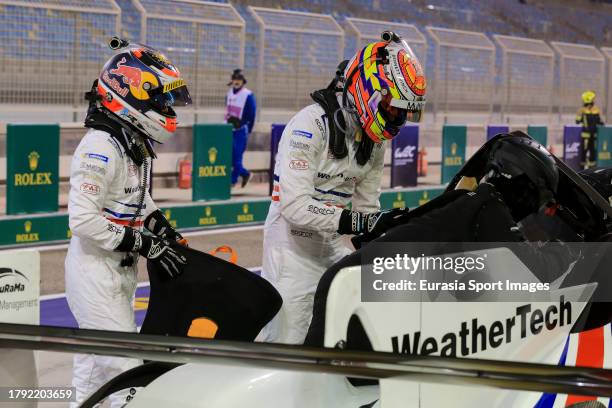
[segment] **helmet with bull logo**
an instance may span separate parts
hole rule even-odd
[[[172,107],[190,105],[191,99],[186,84],[179,71],[161,52],[147,46],[139,44],[129,44],[124,40],[113,38],[110,43],[111,48],[121,51],[108,60],[104,66],[99,78],[97,91],[101,99],[102,106],[124,121],[132,125],[146,136],[159,143],[163,143],[169,139],[175,131],[177,126],[177,120],[176,113]]]

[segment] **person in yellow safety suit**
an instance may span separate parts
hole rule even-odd
[[[576,118],[576,124],[581,124],[582,128],[581,137],[582,135],[581,163],[584,169],[590,168],[596,166],[596,152],[598,125],[603,125],[600,114],[599,108],[593,103],[596,96],[595,92],[588,90],[583,93],[582,96],[583,105],[578,112]]]

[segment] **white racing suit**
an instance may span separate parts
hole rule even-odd
[[[369,161],[363,166],[358,165],[355,158],[356,145],[353,134],[346,136],[349,154],[344,159],[334,159],[329,150],[329,132],[328,119],[320,105],[310,105],[297,113],[287,125],[282,135],[275,164],[272,200],[264,227],[264,247],[262,276],[272,283],[283,297],[283,306],[277,315],[262,331],[258,337],[259,341],[303,344],[312,315],[314,293],[320,278],[327,268],[351,252],[337,232],[342,209],[350,203],[354,211],[375,212],[379,210],[380,187],[384,163],[385,144],[375,144]]]
[[[137,280],[137,258],[135,254],[133,266],[121,267],[120,263],[125,254],[112,250],[120,244],[124,234],[124,225],[128,225],[137,209],[139,202],[143,168],[136,165],[125,153],[124,149],[107,132],[90,129],[81,141],[74,154],[71,165],[69,202],[68,207],[70,228],[72,235],[65,263],[66,293],[69,306],[80,328],[132,332],[136,331],[133,304]],[[76,389],[77,401],[81,401],[113,377],[139,364],[137,360],[104,356],[84,355],[74,355],[73,385]],[[134,228],[141,229],[144,218],[156,209],[147,189],[142,214],[136,221]],[[111,397],[111,407],[122,406],[126,398],[118,393]]]

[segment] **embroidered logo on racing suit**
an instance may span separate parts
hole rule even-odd
[[[312,133],[306,131],[300,130],[293,130],[292,133],[292,135],[304,137],[309,138],[309,139],[312,138]]]
[[[291,160],[289,164],[289,167],[294,170],[307,170],[309,167],[309,162],[305,160]]]
[[[317,177],[322,179],[329,180],[330,180],[337,177],[343,179],[344,182],[357,182],[357,177],[354,176],[350,177],[345,177],[343,173],[340,173],[336,175],[331,175],[326,173],[318,172]]]
[[[311,232],[303,231],[292,229],[290,230],[291,234],[291,235],[295,236],[309,239],[312,238],[313,233]]]
[[[103,167],[87,162],[81,162],[80,167],[81,169],[102,175],[106,175],[106,169]]]
[[[325,208],[317,207],[313,205],[309,205],[307,208],[307,211],[314,213],[312,214],[330,215],[334,214],[336,209],[332,208]]]
[[[108,163],[109,159],[108,157],[100,154],[92,153],[84,153],[82,157],[85,158],[87,158],[99,160],[105,162],[103,163]]]
[[[108,231],[109,231],[116,234],[120,234],[122,233],[124,229],[112,223],[109,223],[107,226]]]
[[[290,146],[291,148],[305,151],[310,151],[310,145],[309,145],[305,143],[301,142],[291,139],[290,142]]]
[[[94,195],[98,195],[100,191],[100,187],[98,185],[94,184],[86,183],[82,183],[80,187],[80,191],[84,193]]]
[[[141,186],[139,184],[138,186],[124,187],[124,190],[125,194],[132,194],[140,191],[141,190]]]

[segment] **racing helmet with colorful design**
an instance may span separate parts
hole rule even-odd
[[[98,93],[101,99],[102,106],[123,120],[136,128],[146,136],[159,143],[164,143],[173,135],[177,127],[177,116],[172,106],[183,106],[191,104],[191,98],[185,82],[178,69],[160,52],[150,47],[139,44],[130,44],[124,40],[113,38],[109,44],[112,49],[121,49],[121,51],[108,60],[103,68],[98,81]]]
[[[344,73],[343,107],[350,105],[350,109],[356,114],[363,130],[376,143],[392,139],[407,121],[420,122],[425,103],[426,80],[421,64],[408,44],[393,32],[386,31],[381,34],[382,41],[369,44],[357,53],[348,63]]]

